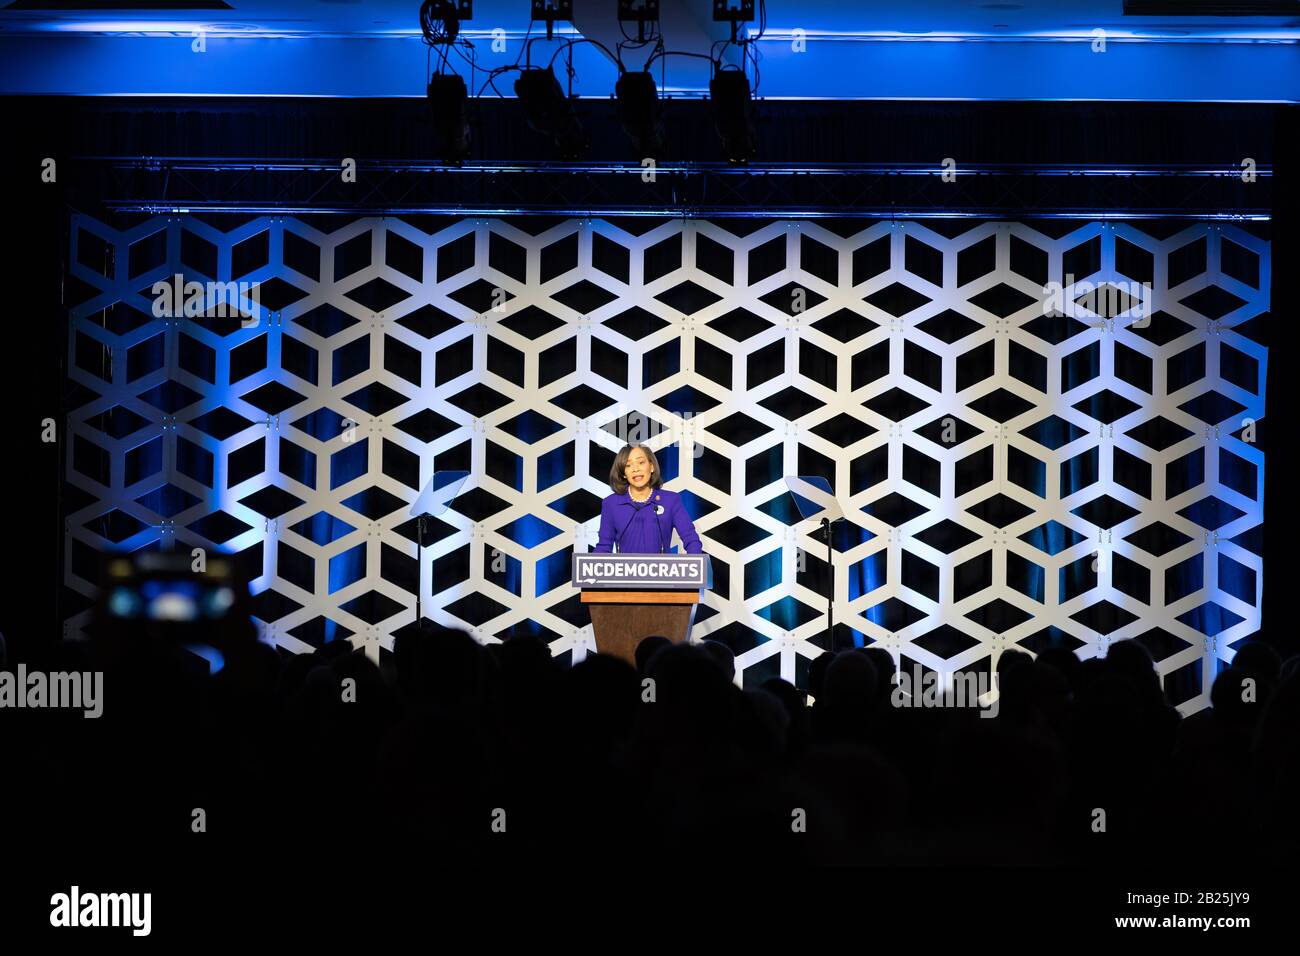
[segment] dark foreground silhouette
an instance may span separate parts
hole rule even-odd
[[[169,637],[102,625],[91,642],[63,642],[32,668],[104,671],[104,714],[9,712],[4,815],[30,847],[72,847],[86,855],[186,854],[201,809],[207,844],[246,866],[377,854],[411,861],[486,860],[765,860],[889,864],[1282,862],[1298,849],[1300,677],[1263,642],[1246,645],[1213,685],[1213,707],[1184,720],[1164,700],[1150,656],[1137,642],[1117,642],[1106,658],[1081,661],[1068,651],[1005,652],[998,663],[1001,698],[995,719],[970,708],[897,708],[890,703],[894,663],[884,651],[856,649],[814,660],[807,695],[778,678],[744,691],[733,685],[734,659],[723,645],[677,646],[649,638],[637,655],[639,669],[600,655],[565,669],[532,637],[483,646],[463,632],[436,628],[403,634],[378,667],[344,641],[298,656],[256,642],[250,624],[226,625],[224,666],[216,675]]]

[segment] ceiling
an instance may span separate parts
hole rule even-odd
[[[1254,35],[1278,29],[1300,29],[1300,1],[1291,17],[1124,17],[1122,0],[797,0],[769,0],[768,11],[769,28],[786,33],[797,27],[810,33],[857,34],[889,33],[975,35],[1070,34],[1099,28],[1168,36]],[[173,8],[169,11],[123,8],[105,12],[118,3],[95,3],[82,10],[19,10],[17,6],[42,6],[42,0],[23,0],[0,11],[0,24],[9,32],[57,29],[107,31],[173,24],[200,24],[252,33],[386,35],[418,32],[418,2],[391,0],[226,0],[230,10],[187,9],[184,0],[152,5]],[[473,30],[523,31],[528,27],[528,0],[474,0]],[[709,0],[662,0],[665,31],[671,41],[676,30],[716,32]],[[575,14],[580,22],[606,11],[612,21],[613,0],[575,0]]]
[[[759,94],[770,97],[826,98],[1114,99],[1295,101],[1300,98],[1300,0],[1294,17],[1125,17],[1121,0],[768,0]],[[66,6],[66,0],[22,0],[0,10],[0,92],[16,94],[422,96],[426,49],[419,39],[418,2],[387,0],[225,0],[231,9],[106,9],[112,2],[91,10],[15,9],[30,6]],[[463,27],[481,66],[517,62],[524,36],[545,33],[541,23],[530,29],[527,0],[475,0],[473,19]],[[668,49],[704,54],[728,29],[712,22],[710,0],[662,0],[662,30]],[[575,24],[559,24],[560,38],[585,37],[611,47],[620,39],[613,0],[575,0]],[[592,43],[573,49],[575,95],[609,96],[615,75],[611,60]],[[656,66],[661,90],[695,96],[707,90],[708,62],[688,57],[671,57]],[[559,43],[533,42],[534,58],[549,60]],[[493,33],[505,42],[505,51],[492,50]],[[191,50],[193,37],[202,34],[202,51]],[[1105,36],[1106,50],[1094,51],[1096,37]]]

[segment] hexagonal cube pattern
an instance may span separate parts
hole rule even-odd
[[[832,539],[837,639],[884,646],[901,662],[944,673],[988,668],[1004,648],[1067,647],[1086,657],[1130,636],[1150,648],[1169,692],[1186,713],[1205,705],[1211,678],[1260,623],[1263,457],[1252,441],[1263,412],[1267,355],[1252,333],[1268,317],[1270,245],[1257,231],[1217,224],[722,221],[251,219],[226,229],[191,215],[149,219],[121,231],[79,215],[71,224],[66,585],[88,598],[92,552],[111,548],[202,547],[235,552],[251,574],[263,636],[297,652],[340,638],[379,652],[413,617],[417,588],[427,614],[491,640],[533,632],[560,654],[591,651],[590,621],[568,582],[569,555],[592,545],[611,460],[628,437],[655,447],[670,487],[683,493],[714,562],[715,585],[698,612],[695,636],[728,642],[747,685],[776,674],[803,683],[808,662],[826,646],[827,547],[796,511],[781,479],[792,474],[828,477],[848,515]],[[472,473],[451,510],[431,522],[421,565],[408,506],[436,469]],[[156,314],[154,284],[179,275],[206,288],[188,314]],[[250,283],[237,314],[220,314],[206,283]]]

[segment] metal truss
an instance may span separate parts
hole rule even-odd
[[[1272,204],[1272,169],[1178,165],[1143,166],[987,165],[946,168],[929,164],[732,165],[708,163],[547,163],[481,162],[456,166],[430,162],[356,160],[355,181],[344,182],[342,159],[259,159],[89,156],[77,158],[78,204],[122,213],[441,214],[646,216],[882,219],[943,217],[1268,220]]]

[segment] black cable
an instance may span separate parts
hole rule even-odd
[[[657,40],[660,34],[658,20],[650,21],[651,28],[643,39],[638,35],[636,38],[629,35],[626,28],[626,21],[619,19],[618,21],[620,30],[625,40],[631,43],[643,44]]]
[[[622,59],[622,53],[624,49],[638,50],[653,44],[656,50],[662,47],[662,42],[658,39],[653,40],[639,41],[628,41],[617,44],[616,49],[617,61],[620,69],[620,73],[625,72],[627,68]],[[646,69],[646,65],[642,64],[642,70]]]
[[[685,51],[675,51],[666,49],[661,28],[657,33],[658,39],[657,48],[645,62],[642,69],[647,73],[651,72],[653,64],[657,59],[662,59],[661,74],[659,86],[660,90],[666,89],[666,65],[667,57],[671,55],[692,57],[704,59],[710,62],[712,68],[716,69],[718,65],[716,58],[711,55],[707,55]]]
[[[524,48],[522,52],[526,53],[530,36],[534,21],[530,18],[529,24],[525,34],[524,43]],[[519,57],[517,57],[514,66],[517,66],[519,61]]]
[[[590,43],[597,46],[615,61],[615,63],[620,63],[618,56],[613,53],[602,43],[593,39],[582,37],[583,38],[569,40],[554,53],[548,66],[553,66],[555,60],[560,54],[566,50],[571,51],[574,46],[584,43]]]
[[[712,63],[717,63],[712,57],[706,55],[682,51],[661,50],[653,55],[647,62],[646,67],[647,72],[651,63],[660,57],[675,56],[680,56],[695,57],[707,60]]]
[[[430,45],[439,45],[454,42],[459,33],[460,22],[454,6],[447,0],[424,0],[420,7],[419,16],[424,41]]]
[[[477,56],[475,50],[474,44],[468,41],[462,41],[453,47],[454,51],[471,67],[471,87],[473,84],[474,75],[480,68],[477,63]],[[470,51],[471,55],[467,57],[460,49],[461,45]]]
[[[524,45],[513,64],[494,68],[488,72],[488,78],[478,92],[477,96],[481,96],[489,85],[501,96],[500,91],[496,89],[494,82],[496,76],[514,69],[519,69],[519,61],[527,51],[533,23],[531,18],[524,39]]]
[[[534,42],[549,40],[550,38],[540,36],[526,40],[525,47],[525,68],[531,69],[531,44]],[[563,45],[566,41],[562,37],[560,41]],[[567,42],[573,42],[571,39]],[[531,21],[530,23],[530,31],[531,29]],[[564,49],[562,45],[560,49]]]
[[[753,97],[758,98],[761,81],[761,73],[759,62],[761,54],[757,42],[765,35],[767,24],[766,0],[759,0],[759,31],[750,41],[753,45],[754,80]]]
[[[425,0],[420,9],[420,20],[423,40],[429,49],[426,56],[426,76],[431,74],[431,51],[436,49],[438,57],[437,74],[444,75],[451,69],[449,59],[453,50],[471,66],[470,86],[473,85],[477,64],[473,56],[467,58],[460,48],[465,47],[473,52],[474,44],[468,40],[459,38],[460,22],[453,5],[447,0]]]
[[[572,53],[573,43],[572,41],[563,48],[568,51],[566,67],[567,79],[567,95],[571,98],[573,94],[573,82],[576,74],[573,65],[573,58]],[[556,56],[553,55],[551,62],[548,66],[550,70]]]
[[[726,69],[736,69],[746,73],[748,64],[752,63],[754,74],[752,94],[757,97],[761,78],[759,63],[760,52],[755,42],[762,38],[766,32],[767,18],[765,0],[758,0],[759,26],[757,33],[743,40],[739,40],[729,37],[716,41],[711,45],[709,58],[714,64],[715,70],[719,72]],[[739,66],[732,64],[723,64],[722,59],[727,47],[732,45],[740,47],[741,61]]]
[[[622,57],[623,50],[626,44],[624,43],[617,43],[615,49],[616,65],[617,65],[620,75],[626,71],[625,65],[623,64]]]
[[[518,65],[513,64],[495,68],[488,72],[487,78],[476,94],[476,98],[481,97],[483,93],[490,86],[496,91],[498,96],[505,97],[495,86],[495,79],[500,75],[515,70],[522,70]]]
[[[520,70],[519,61],[527,52],[529,40],[534,21],[530,20],[529,25],[525,35],[523,48],[513,64],[494,68],[488,73],[488,77],[476,95],[476,98],[481,97],[484,92],[490,85],[500,98],[505,97],[495,85],[495,77],[512,70]]]
[[[477,72],[481,70],[477,62],[477,56],[476,49],[473,43],[467,40],[463,40],[452,46],[452,50],[470,67],[470,73],[467,88],[472,90],[476,79]],[[468,57],[460,48],[463,47],[469,51]]]

